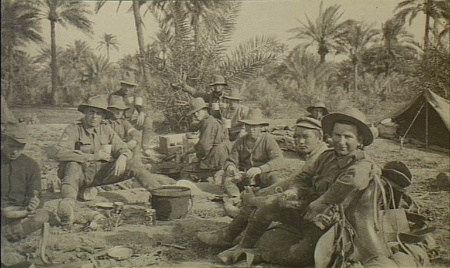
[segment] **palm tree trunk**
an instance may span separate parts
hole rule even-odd
[[[358,90],[358,74],[359,76],[358,71],[358,64],[355,64],[354,67],[354,86],[355,94]]]
[[[140,15],[139,8],[139,1],[137,0],[133,0],[132,3],[133,10],[135,21],[135,25],[137,33],[138,42],[140,54],[140,63],[142,71],[144,85],[145,84],[146,86],[147,82],[147,73],[146,69],[144,65],[145,59],[145,47],[143,34],[142,23],[142,19]]]
[[[8,54],[9,68],[8,77],[7,90],[5,96],[6,101],[9,102],[12,94],[12,85],[13,61],[13,48],[10,44],[8,47]]]
[[[57,104],[58,100],[58,75],[57,64],[56,43],[56,33],[55,29],[56,25],[55,21],[51,20],[50,19],[51,29],[51,76],[52,96],[52,104]]]
[[[425,25],[424,44],[424,51],[426,52],[428,51],[429,43],[429,37],[430,19],[430,9],[432,0],[426,0],[425,7],[425,12],[426,18]]]
[[[107,52],[107,57],[109,61],[110,55],[110,49],[108,43],[106,46]]]

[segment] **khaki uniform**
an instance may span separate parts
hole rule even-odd
[[[147,114],[145,117],[144,122],[142,126],[137,126],[137,117],[139,112],[143,111],[143,107],[135,104],[136,99],[139,95],[132,96],[124,93],[120,90],[115,92],[110,95],[116,95],[122,97],[125,103],[129,108],[129,109],[124,112],[125,119],[132,123],[132,124],[137,130],[142,131],[142,142],[140,142],[141,146],[145,149],[149,147],[150,143],[152,127],[152,120]],[[133,97],[133,102],[130,102],[130,97]]]
[[[192,163],[183,168],[181,175],[187,179],[203,179],[213,175],[217,170],[221,169],[229,155],[231,145],[228,139],[228,134],[227,130],[218,119],[214,118],[213,116],[207,115],[200,123],[200,134],[198,143],[195,145],[196,155],[199,160],[199,162]]]
[[[314,222],[304,220],[302,216],[307,205],[313,201],[324,205],[324,211],[315,211],[309,218],[313,219],[320,214],[328,214],[327,209],[333,205],[341,205],[345,207],[352,201],[355,196],[365,190],[373,178],[373,174],[380,175],[381,171],[365,153],[359,150],[348,156],[338,157],[333,149],[322,153],[312,165],[306,165],[294,178],[290,188],[298,190],[299,201],[303,204],[303,208],[297,210],[274,206],[258,209],[253,216],[246,231],[247,238],[246,243],[255,243],[259,241],[257,245],[262,253],[262,257],[265,261],[290,266],[308,266],[313,264],[315,246],[318,240],[334,222],[328,223],[324,229],[318,228]],[[280,221],[284,224],[279,230],[275,229],[265,232],[272,221]],[[291,240],[281,241],[284,237],[291,237]],[[279,241],[275,243],[269,242],[274,240]]]
[[[222,117],[231,120],[231,127],[229,130],[230,141],[234,141],[241,137],[240,135],[243,131],[244,129],[244,125],[238,121],[246,118],[249,111],[249,107],[239,104],[238,104],[237,108],[233,110],[230,109],[229,106],[225,109],[224,109],[222,113]]]
[[[273,137],[267,134],[264,134],[255,141],[251,148],[249,144],[249,139],[247,135],[237,140],[234,144],[231,151],[230,156],[224,166],[224,170],[230,165],[234,165],[240,170],[245,172],[253,167],[259,167],[262,172],[257,179],[259,181],[258,186],[262,187],[266,187],[275,183],[277,180],[271,176],[270,172],[281,169],[283,166],[283,153]]]
[[[17,159],[12,161],[2,156],[1,159],[1,196],[2,200],[1,204],[2,208],[10,206],[15,206],[26,207],[33,196],[35,191],[41,194],[41,173],[38,165],[34,160],[27,156],[22,154]],[[1,223],[2,229],[2,233],[8,240],[13,241],[19,240],[23,238],[27,235],[41,228],[44,222],[47,222],[49,218],[49,212],[43,209],[36,209],[33,215],[24,219],[14,220],[7,219],[2,215]],[[42,201],[39,207],[43,206]]]
[[[57,158],[61,163],[58,171],[58,175],[62,180],[62,192],[64,197],[69,197],[76,198],[72,193],[67,196],[64,190],[64,185],[68,185],[75,189],[77,194],[79,189],[89,187],[114,183],[130,178],[134,176],[141,184],[145,189],[157,187],[160,185],[135,165],[133,164],[132,153],[116,132],[104,122],[95,128],[88,128],[83,118],[74,124],[69,125],[65,130],[59,142],[57,152]],[[89,161],[92,156],[101,149],[102,145],[112,145],[111,154],[114,160],[121,155],[125,155],[128,159],[127,163],[126,170],[121,176],[115,176],[114,173],[115,162],[97,161]]]

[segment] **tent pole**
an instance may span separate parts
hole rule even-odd
[[[425,103],[426,106],[425,109],[425,140],[426,149],[428,149],[429,145],[428,139],[429,137],[428,133],[429,131],[429,107],[428,103]]]

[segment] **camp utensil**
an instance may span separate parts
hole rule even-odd
[[[133,254],[133,250],[129,248],[121,246],[117,246],[108,250],[107,253],[108,256],[113,258],[117,260],[125,260],[130,258]]]

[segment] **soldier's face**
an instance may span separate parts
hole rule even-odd
[[[227,103],[229,106],[231,110],[235,110],[238,106],[239,102],[240,101],[236,100],[227,99]]]
[[[103,110],[97,108],[89,107],[85,109],[84,114],[85,112],[86,123],[91,127],[95,127],[99,125],[102,121],[104,117],[105,113]]]
[[[213,92],[218,93],[222,93],[224,91],[225,87],[224,85],[216,85],[212,86],[212,88]]]
[[[119,119],[123,117],[124,112],[125,111],[120,109],[114,108],[108,108],[113,114],[114,119]]]
[[[313,108],[312,111],[311,116],[312,114],[313,118],[318,119],[316,120],[321,120],[324,115],[324,110],[321,108]]]
[[[255,139],[259,138],[262,134],[262,132],[263,126],[259,125],[247,125],[246,123],[245,128],[246,132],[249,137]]]
[[[296,149],[299,154],[305,155],[311,153],[321,142],[321,137],[317,130],[300,127],[297,127],[294,136],[295,141]]]
[[[355,151],[362,142],[362,137],[358,137],[358,129],[356,125],[350,124],[338,123],[338,122],[334,124],[332,135],[332,144],[337,154],[341,156],[345,156]]]
[[[8,137],[5,137],[2,141],[1,148],[3,157],[4,157],[9,160],[15,160],[23,153],[25,146],[25,144],[20,143],[15,140]]]
[[[135,86],[130,85],[124,83],[122,84],[121,85],[121,86],[123,93],[127,94],[125,95],[131,94],[134,90]]]

